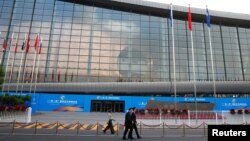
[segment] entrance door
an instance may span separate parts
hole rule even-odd
[[[124,101],[118,101],[102,100],[92,100],[91,103],[91,112],[107,112],[111,110],[113,112],[124,112]]]

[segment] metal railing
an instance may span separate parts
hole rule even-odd
[[[247,114],[243,112],[241,113],[232,113],[229,111],[189,111],[185,113],[173,113],[175,114],[168,112],[169,113],[164,113],[160,111],[161,112],[154,112],[142,114],[137,114],[137,118],[138,120],[148,124],[157,123],[162,124],[160,123],[175,124],[180,124],[184,123],[188,125],[198,125],[203,123],[210,124],[224,124],[226,123],[231,124],[235,124],[250,123],[250,114]]]
[[[30,123],[31,121],[31,113],[32,109],[30,107],[28,108],[24,111],[0,111],[0,122],[9,122],[14,121],[26,123]]]

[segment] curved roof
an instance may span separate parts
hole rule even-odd
[[[108,93],[115,94],[113,93],[122,94],[173,94],[173,89],[174,87],[172,82],[95,82],[89,83],[86,82],[82,83],[36,83],[36,92],[42,92],[55,93],[59,92],[68,93]],[[216,84],[216,93],[225,94],[243,94],[250,93],[250,88],[249,90],[250,81],[218,81],[214,84]],[[176,82],[177,94],[187,94],[194,93],[194,85],[193,81],[187,81],[183,82]],[[209,94],[213,94],[214,89],[213,86],[213,82],[201,81],[197,81],[196,84],[197,89],[197,93]],[[23,91],[29,92],[30,88],[30,83],[23,83]],[[16,91],[16,84],[9,84],[10,91]],[[7,90],[8,86],[4,86],[5,90]],[[34,90],[34,83],[33,88]],[[18,85],[21,86],[21,84]]]

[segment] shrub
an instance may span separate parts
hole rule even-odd
[[[31,96],[25,95],[27,96],[23,96],[11,95],[6,94],[6,95],[3,96],[3,94],[0,98],[0,104],[3,105],[11,106],[20,105],[24,105],[25,101],[31,101]]]
[[[144,115],[145,114],[145,110],[144,109],[140,109],[139,112],[140,114]]]
[[[156,108],[153,110],[154,114],[159,114],[159,110],[160,109]]]
[[[153,114],[154,112],[155,111],[151,108],[147,108],[147,110],[149,114]]]
[[[161,108],[162,114],[167,114],[168,113],[168,109],[164,108],[162,110]]]
[[[175,115],[176,114],[176,110],[175,109],[171,109],[170,112],[170,114]]]
[[[230,109],[230,113],[233,114],[235,114],[235,109]]]
[[[188,114],[188,109],[183,109],[182,112],[184,114]]]
[[[238,111],[238,114],[242,114],[243,112],[242,108],[241,110],[240,108]]]
[[[249,109],[245,109],[245,114],[250,114],[250,113]]]

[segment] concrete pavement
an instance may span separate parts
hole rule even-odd
[[[0,135],[0,140],[3,141],[46,141],[87,141],[123,141],[121,136],[82,136],[56,135],[10,135]],[[140,139],[135,139],[133,140],[144,141],[207,141],[207,137],[144,137]]]
[[[33,126],[30,128],[19,128],[17,125],[14,129],[12,123],[5,127],[2,126],[0,129],[0,140],[9,141],[18,141],[22,140],[29,141],[42,141],[46,140],[50,141],[78,141],[82,140],[109,141],[122,140],[123,131],[124,131],[122,127],[120,128],[118,133],[112,136],[108,130],[105,135],[100,128],[98,130],[94,129],[87,130],[83,129],[78,131],[75,127],[73,130],[65,129],[57,129],[56,127],[50,128],[46,124],[58,122],[66,124],[62,126],[59,127],[67,126],[65,125],[67,124],[78,123],[76,122],[93,124],[98,123],[102,124],[107,122],[108,118],[108,113],[93,113],[71,112],[36,112],[38,113],[32,116],[32,121],[33,123],[37,121],[39,122],[37,129]],[[136,139],[134,140],[147,141],[167,141],[207,141],[207,129],[202,127],[200,128],[183,128],[182,125],[178,126],[172,126],[166,125],[164,129],[162,126],[153,127],[149,126],[143,126],[140,131],[140,126],[138,127],[143,138],[141,139]],[[124,113],[114,113],[114,119],[121,124],[125,123],[124,122]],[[155,125],[159,124],[159,120],[155,120],[151,125]],[[38,126],[42,126],[43,123],[45,128],[41,128]]]

